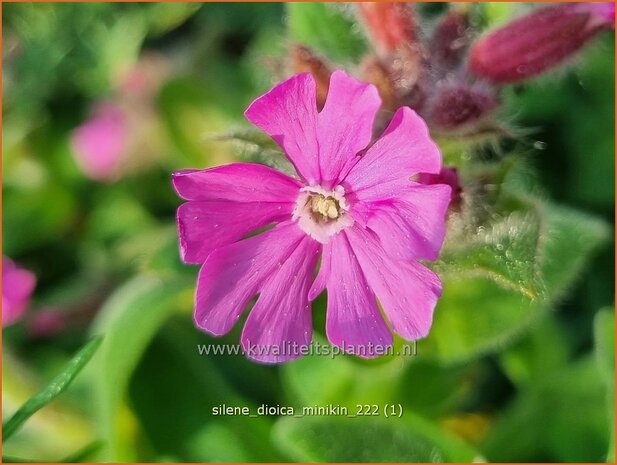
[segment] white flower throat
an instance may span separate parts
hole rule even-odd
[[[346,190],[341,186],[337,186],[334,190],[328,191],[318,186],[306,186],[301,189],[292,214],[292,218],[298,221],[299,227],[310,236],[321,243],[325,243],[329,242],[331,236],[352,225],[354,220],[349,213],[349,207],[344,195]]]

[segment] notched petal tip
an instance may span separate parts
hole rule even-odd
[[[257,113],[261,110],[260,106],[267,105],[272,98],[278,94],[282,94],[283,99],[284,98],[297,90],[296,84],[307,87],[309,91],[315,95],[315,106],[317,105],[316,94],[316,84],[314,76],[309,72],[303,72],[297,74],[273,87],[268,91],[255,99],[250,103],[244,113],[245,118],[250,122],[260,128],[259,119]]]

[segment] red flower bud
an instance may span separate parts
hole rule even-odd
[[[467,11],[456,9],[451,9],[441,20],[437,25],[433,33],[430,45],[430,56],[432,65],[445,70],[450,70],[456,68],[461,62],[468,44],[469,26],[469,17]]]
[[[418,28],[412,8],[406,3],[399,3],[379,2],[377,3],[358,3],[357,7],[368,31],[370,37],[377,51],[381,56],[385,56],[404,46],[410,46],[415,44],[419,41],[418,32]]]
[[[478,121],[494,109],[497,103],[490,90],[477,86],[473,87],[459,84],[441,86],[437,89],[435,94],[431,99],[428,111],[428,119],[431,125],[437,128],[449,130],[459,129],[474,123]]]
[[[566,59],[583,46],[600,31],[614,27],[614,18],[615,6],[611,3],[564,3],[539,9],[490,33],[476,42],[470,52],[470,71],[475,75],[500,84],[517,82],[539,74],[556,66]]]

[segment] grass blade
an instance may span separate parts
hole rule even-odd
[[[27,419],[65,390],[92,357],[100,345],[102,340],[102,336],[98,336],[87,343],[74,357],[67,365],[63,372],[54,378],[48,386],[31,398],[4,424],[2,429],[3,437],[3,441],[8,440],[22,425]]]

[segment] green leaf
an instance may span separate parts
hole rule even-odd
[[[452,274],[441,274],[444,284],[444,291],[435,311],[433,326],[428,338],[418,342],[418,353],[423,357],[436,359],[443,363],[460,363],[494,350],[500,349],[522,333],[546,308],[541,302],[529,300],[526,296],[501,287],[489,277],[465,277]]]
[[[450,237],[435,268],[444,281],[444,290],[435,312],[433,327],[427,339],[419,343],[419,353],[448,363],[459,362],[502,348],[529,329],[556,300],[562,298],[583,269],[596,248],[609,237],[609,229],[605,223],[593,217],[571,209],[528,198],[521,198],[510,193],[510,204],[516,205],[516,210],[486,227],[482,226],[468,236]]]
[[[288,27],[291,38],[296,41],[312,47],[329,59],[345,63],[358,61],[366,47],[363,37],[354,22],[343,14],[340,5],[336,5],[324,3],[305,3],[299,2],[287,4],[288,18]]]
[[[615,462],[615,315],[614,308],[607,308],[599,311],[594,322],[595,346],[595,351],[596,359],[600,373],[605,383],[607,394],[607,409],[609,413],[610,437],[610,441],[609,448],[606,460],[609,464]]]
[[[248,462],[270,462],[281,460],[269,444],[269,435],[273,418],[265,416],[250,418],[242,416],[214,416],[211,409],[222,404],[249,407],[252,412],[256,412],[259,404],[239,394],[235,386],[231,383],[227,372],[240,367],[237,362],[245,361],[243,356],[224,357],[198,356],[197,345],[215,343],[213,338],[197,331],[187,316],[181,315],[167,322],[143,356],[135,371],[130,384],[130,403],[143,428],[142,442],[146,436],[156,454],[142,458],[147,461],[163,456],[176,456],[178,461],[195,462],[227,462],[236,460]],[[260,377],[251,376],[250,370],[245,370],[240,373],[247,385],[256,385]],[[257,365],[250,367],[261,371],[261,377],[273,368],[246,361],[245,365]],[[166,366],[164,378],[160,376],[160,366]],[[160,399],[173,399],[171,403],[161,403]]]
[[[213,137],[212,140],[227,141],[234,143],[239,157],[254,162],[265,164],[279,170],[292,176],[296,176],[295,170],[278,145],[274,140],[261,131],[251,128],[234,128],[234,129]]]
[[[135,452],[131,442],[132,436],[130,419],[125,404],[126,391],[130,377],[142,354],[159,328],[175,310],[192,308],[193,279],[161,278],[151,275],[144,275],[135,278],[116,291],[105,304],[94,324],[94,332],[104,334],[105,340],[91,367],[91,378],[93,385],[95,411],[100,437],[106,442],[99,458],[114,461],[131,461]]]
[[[571,286],[581,273],[594,252],[610,238],[611,231],[608,225],[603,221],[594,216],[565,207],[539,202],[536,206],[541,222],[541,234],[538,252],[540,263],[540,275],[543,279],[548,299],[553,302],[564,297]]]
[[[90,457],[99,450],[103,446],[103,442],[98,440],[92,442],[76,452],[70,455],[65,457],[58,461],[60,463],[78,463],[83,462]]]
[[[282,367],[283,383],[289,393],[289,397],[300,405],[307,405],[334,402],[349,396],[349,391],[353,387],[356,370],[351,360],[341,356],[331,359],[325,357],[308,355]],[[336,373],[336,376],[329,376],[328,373]]]
[[[3,202],[4,212],[2,220],[3,230],[3,253],[13,256],[17,256],[35,247],[40,247],[53,243],[65,235],[70,227],[76,212],[76,201],[70,192],[62,186],[53,184],[46,184],[32,189],[26,188],[17,190],[7,189],[3,194]]]
[[[476,456],[475,452],[467,445],[423,420],[405,412],[402,419],[396,418],[358,417],[354,418],[334,417],[322,417],[282,418],[275,425],[273,436],[276,446],[294,461],[334,463],[339,462],[440,462],[444,461],[471,462]]]
[[[158,36],[170,31],[184,23],[203,6],[199,3],[183,3],[153,3],[148,6],[145,13],[148,25],[148,29],[149,35]]]
[[[65,391],[77,375],[90,360],[101,344],[102,338],[99,336],[94,338],[83,347],[69,362],[64,370],[57,376],[41,391],[29,400],[4,424],[2,429],[3,435],[3,442],[9,439],[23,424],[27,419],[50,402],[61,393]]]
[[[462,276],[470,277],[475,276],[490,279],[504,289],[520,294],[530,299],[537,299],[542,293],[541,284],[536,263],[536,254],[540,233],[540,225],[535,215],[515,212],[487,228],[480,226],[475,234],[467,241],[445,248],[439,263],[436,264],[436,269]]]
[[[94,441],[76,452],[72,454],[54,462],[61,463],[78,463],[82,462],[89,457],[95,452],[102,446],[102,441]],[[36,460],[20,458],[9,456],[2,456],[2,463],[34,463],[41,462],[41,460]]]
[[[502,368],[510,380],[518,386],[524,386],[532,384],[539,378],[564,367],[568,362],[572,352],[570,343],[564,330],[552,313],[546,313],[525,337],[518,341],[510,349],[499,354],[499,360]]]

